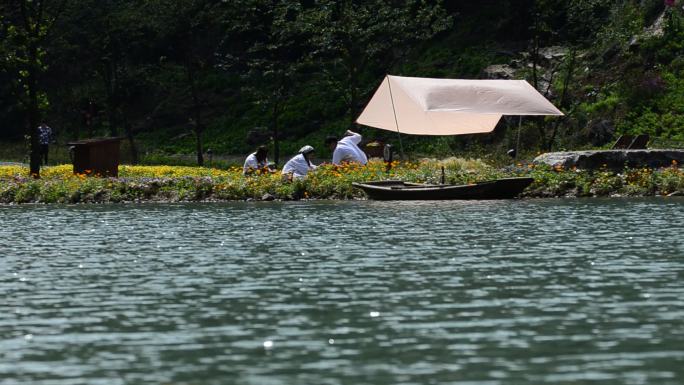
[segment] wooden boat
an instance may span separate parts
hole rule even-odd
[[[479,200],[502,199],[511,199],[516,197],[533,182],[533,178],[506,178],[466,185],[449,185],[443,184],[435,185],[412,183],[395,180],[374,181],[362,183],[352,183],[356,187],[362,189],[370,199],[379,200]]]

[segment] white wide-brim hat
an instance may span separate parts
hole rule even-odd
[[[314,148],[312,146],[308,145],[307,145],[303,147],[299,150],[300,155],[301,154],[305,154],[309,153],[314,152]]]

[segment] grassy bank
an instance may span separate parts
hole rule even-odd
[[[399,179],[416,182],[438,183],[443,165],[448,183],[463,184],[503,177],[532,176],[536,181],[524,192],[523,197],[653,196],[684,195],[684,170],[676,164],[664,169],[626,169],[618,173],[608,170],[589,171],[583,170],[567,170],[531,165],[519,165],[502,169],[492,167],[479,160],[452,158],[443,160],[425,160],[416,162],[396,163],[388,174],[383,162],[372,162],[366,167],[351,165],[342,167],[322,166],[303,180],[292,182],[282,181],[280,174],[259,175],[251,177],[242,176],[240,167],[225,169],[173,166],[119,166],[119,178],[102,178],[73,174],[70,165],[47,167],[41,172],[42,178],[37,180],[27,177],[28,171],[24,166],[0,166],[0,203],[91,203],[157,201],[167,202],[188,201],[221,201],[242,200],[351,199],[364,198],[364,194],[351,186],[352,182],[380,179]]]

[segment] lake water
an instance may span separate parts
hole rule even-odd
[[[684,199],[633,200],[530,200],[487,202],[309,202],[206,204],[0,207],[0,385],[69,384],[252,384],[256,385],[313,384],[684,384]]]

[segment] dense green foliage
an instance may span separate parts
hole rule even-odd
[[[661,0],[608,2],[596,0],[514,0],[473,2],[402,0],[239,0],[218,2],[206,0],[6,0],[0,7],[0,140],[15,141],[35,133],[27,129],[43,118],[58,130],[60,140],[107,135],[127,136],[134,163],[140,152],[196,154],[197,163],[205,162],[208,147],[215,154],[243,154],[264,141],[273,144],[272,158],[292,153],[305,142],[321,148],[324,135],[339,134],[349,127],[386,73],[409,76],[479,78],[487,65],[509,64],[516,69],[514,77],[525,78],[568,114],[564,119],[525,119],[523,129],[523,148],[538,150],[602,146],[620,133],[646,133],[669,142],[684,140],[684,1],[669,9]],[[494,134],[451,138],[406,138],[408,151],[442,156],[465,150],[503,153],[515,140],[509,131],[518,121],[504,120]],[[363,136],[393,142],[395,134],[366,128]],[[662,34],[643,32],[665,11]],[[562,46],[564,54],[548,61],[544,56],[544,47]],[[595,133],[595,122],[606,121],[617,131]]]

